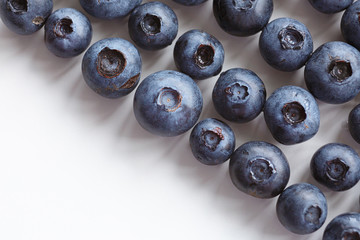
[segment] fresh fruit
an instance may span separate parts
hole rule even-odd
[[[353,187],[360,179],[360,158],[354,149],[347,145],[338,143],[330,143],[323,146],[315,152],[311,160],[310,168],[312,176],[321,184],[334,191],[344,191],[349,189]]]
[[[360,1],[355,1],[357,2],[352,3],[345,11],[342,16],[341,21],[341,27],[340,27],[342,35],[346,42],[353,46],[359,50],[360,50],[360,24],[359,19],[360,5]]]
[[[263,109],[266,98],[266,90],[263,81],[251,70],[239,68],[233,68],[222,73],[214,86],[212,94],[212,99],[216,110],[221,116],[230,121],[241,123],[249,122],[258,116]]]
[[[314,232],[320,228],[325,222],[327,215],[327,202],[323,193],[314,185],[306,183],[299,183],[287,187],[279,196],[276,206],[276,210],[279,221],[285,228],[294,233],[299,234],[309,234]]]
[[[150,75],[143,80],[135,92],[133,107],[136,119],[144,129],[156,135],[165,136],[176,136],[186,132],[194,126],[198,119],[202,110],[203,102],[201,91],[194,81],[188,76],[180,72],[169,70],[163,70]]]
[[[117,98],[125,96],[135,89],[139,81],[140,77],[142,63],[140,54],[139,53],[135,46],[126,40],[119,38],[106,38],[95,43],[87,50],[83,57],[82,64],[82,72],[84,80],[91,89],[102,96],[109,98]]]
[[[88,18],[83,14],[77,10],[72,8],[62,8],[53,12],[48,19],[45,25],[45,42],[46,46],[50,52],[59,57],[66,58],[74,57],[80,55],[90,44],[92,37],[92,27],[90,22]]]
[[[259,46],[260,52],[264,60],[271,66],[278,70],[289,72],[294,71],[302,67],[306,62],[310,56],[313,50],[313,43],[311,35],[309,31],[305,25],[297,20],[290,18],[279,18],[272,21],[268,24],[266,26],[261,33],[259,40]]]
[[[350,212],[348,213],[344,213],[337,216],[333,219],[330,222],[326,227],[323,236],[322,240],[359,240],[360,238],[360,213]]]
[[[213,0],[213,12],[219,26],[225,31],[230,34],[237,36],[248,36],[253,35],[260,31],[265,27],[269,20],[272,14],[273,10],[273,0]]]
[[[320,12],[327,14],[331,14],[343,11],[344,10],[350,6],[352,4],[353,0],[309,0],[309,2],[314,8]]]
[[[221,71],[224,60],[224,49],[221,43],[213,36],[203,31],[199,30],[190,30],[182,35],[176,42],[173,54],[175,63],[178,69],[182,72],[188,75],[194,79],[199,80],[205,79],[216,75],[220,73]]]
[[[207,1],[208,0],[173,0],[176,2],[183,5],[188,6],[192,6],[201,4]]]
[[[153,2],[149,2],[139,6],[134,9],[131,14],[128,23],[128,28],[131,39],[140,47],[147,50],[156,50],[164,48],[171,44],[175,38],[177,34],[178,30],[178,22],[177,17],[174,11],[169,7],[165,4],[157,1]]]
[[[41,29],[52,12],[53,8],[53,0],[0,0],[0,15],[1,19],[8,29],[18,34],[25,35],[32,34]]]
[[[354,140],[358,143],[360,143],[360,103],[353,108],[349,114],[348,119],[348,123],[349,131]]]
[[[195,125],[191,132],[190,139],[190,144],[192,152],[195,158],[204,164],[209,165],[217,165],[223,163],[229,159],[235,148],[235,136],[233,131],[230,126],[223,122],[219,120],[212,118],[208,118],[201,121]]]
[[[273,137],[282,144],[288,145],[300,143],[306,141],[314,136],[318,131],[320,123],[320,112],[316,101],[310,93],[304,89],[297,86],[283,86],[274,91],[270,97],[267,100],[264,106],[264,117],[267,125]]]
[[[259,198],[272,198],[280,194],[284,189],[289,181],[290,173],[290,168],[287,159],[281,150],[273,144],[261,141],[252,141],[244,144],[235,150],[231,157],[229,167],[230,176],[233,183],[239,190],[252,196]]]
[[[324,102],[332,104],[339,104],[347,102],[354,98],[360,91],[360,52],[355,48],[345,42],[336,41],[325,43],[315,50],[305,67],[305,82],[307,87],[314,97]]]

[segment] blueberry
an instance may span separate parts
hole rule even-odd
[[[334,191],[344,191],[349,189],[353,187],[360,179],[360,158],[354,149],[347,145],[338,143],[330,143],[323,146],[315,152],[312,158],[310,166],[312,176],[321,184]]]
[[[341,31],[342,35],[346,42],[350,44],[359,50],[360,50],[360,21],[359,17],[360,7],[360,2],[358,1],[357,1],[352,4],[346,10],[342,16],[341,21]]]
[[[287,187],[280,195],[277,201],[276,208],[277,216],[281,224],[290,231],[297,234],[307,234],[317,231],[324,223],[327,216],[327,202],[323,193],[314,185],[306,183],[299,183]]]
[[[82,62],[82,72],[85,81],[91,89],[102,96],[109,98],[118,98],[126,95],[133,91],[139,82],[142,64],[141,57],[135,46],[126,40],[119,38],[106,38],[95,43],[85,52]]]
[[[283,191],[287,184],[290,176],[290,168],[287,159],[281,150],[274,145],[266,142],[258,141],[252,141],[244,144],[235,150],[231,157],[229,167],[230,176],[233,183],[239,190],[252,196],[259,198],[272,198],[278,195]]]
[[[329,42],[322,45],[316,49],[309,60],[306,64],[304,73],[306,85],[307,87],[314,97],[324,102],[332,104],[339,104],[347,102],[354,98],[360,91],[360,52],[355,48],[348,44],[343,42],[336,41],[334,42]]]
[[[180,72],[169,70],[165,70],[151,74],[141,82],[135,93],[133,108],[137,120],[144,129],[156,135],[165,136],[176,136],[186,132],[194,126],[198,119],[202,110],[203,102],[201,91],[194,81],[188,76]]]
[[[113,19],[122,18],[126,16],[136,7],[141,4],[142,0],[80,0],[80,3],[84,10],[91,15],[97,18],[111,20],[109,19]]]
[[[221,116],[230,121],[241,123],[248,122],[258,116],[263,109],[266,97],[266,92],[264,84],[260,78],[251,70],[239,68],[234,68],[222,73],[214,86],[212,94],[212,99],[216,110]]]
[[[278,70],[287,72],[294,71],[302,67],[306,62],[310,56],[313,50],[313,41],[310,32],[304,24],[292,18],[279,18],[270,22],[263,30],[259,39],[259,47],[261,55],[268,64]]]
[[[208,165],[217,165],[223,163],[229,159],[234,150],[235,146],[235,136],[233,131],[230,126],[223,122],[219,120],[212,118],[207,118],[197,123],[191,132],[190,137],[190,146],[194,157],[202,163]]]
[[[224,49],[221,43],[213,36],[203,31],[197,30],[190,30],[182,35],[177,41],[173,52],[175,63],[178,69],[182,72],[197,80],[205,79],[211,77],[220,73],[221,71],[224,60]]]
[[[178,30],[178,22],[177,17],[173,10],[165,4],[157,1],[146,3],[135,8],[131,14],[128,23],[128,28],[131,39],[140,47],[147,50],[156,50],[164,48],[171,44],[175,38],[177,34]]]
[[[173,0],[176,2],[183,5],[188,6],[192,6],[201,4],[207,1],[208,0]]]
[[[53,12],[48,19],[45,25],[45,43],[50,52],[59,57],[67,58],[77,56],[83,52],[90,44],[92,37],[92,27],[90,22],[88,18],[83,14],[77,10],[72,8],[62,8]]]
[[[304,89],[296,86],[284,86],[274,91],[270,97],[267,100],[264,106],[264,115],[266,123],[273,137],[282,144],[289,145],[303,142],[313,137],[318,131],[320,123],[320,112],[316,101],[310,93]]]
[[[0,0],[0,16],[4,24],[12,31],[18,34],[25,35],[32,34],[41,29],[52,12],[53,8],[53,0]]]
[[[350,6],[352,4],[353,0],[309,0],[309,2],[314,8],[320,12],[327,14],[331,14],[343,11],[344,10]]]
[[[349,131],[354,140],[358,143],[360,143],[360,103],[353,108],[349,114],[348,119],[348,123]]]
[[[335,217],[336,218],[332,219],[325,229],[322,240],[359,240],[360,238],[360,213],[350,212],[348,213],[344,213]]]
[[[216,19],[221,28],[228,33],[233,35],[240,36],[249,36],[255,34],[260,31],[265,27],[269,20],[272,14],[273,10],[273,0],[213,0],[213,12]]]

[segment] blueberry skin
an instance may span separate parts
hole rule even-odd
[[[1,19],[8,29],[18,34],[23,35],[28,35],[32,34],[41,29],[52,12],[53,8],[53,0],[25,0],[21,1],[17,0],[0,0],[0,15]]]
[[[284,189],[289,181],[290,173],[290,168],[287,159],[281,150],[273,144],[261,141],[250,141],[237,148],[230,158],[229,170],[231,179],[234,185],[241,191],[254,197],[261,198],[272,198],[280,194]]]
[[[175,45],[173,54],[175,63],[178,69],[182,72],[188,75],[194,79],[199,80],[205,79],[216,75],[220,73],[221,71],[224,60],[224,49],[221,43],[213,36],[203,31],[194,29],[187,32],[182,35],[177,41]]]
[[[270,22],[263,30],[259,39],[259,48],[262,56],[269,65],[278,70],[288,72],[294,71],[302,67],[306,62],[310,56],[313,50],[313,41],[310,32],[304,24],[292,18],[279,18]]]
[[[173,10],[165,4],[157,1],[153,2],[146,3],[135,8],[131,14],[128,23],[128,28],[131,39],[140,47],[147,50],[156,50],[164,48],[171,45],[177,34],[178,30],[178,22],[177,17]]]
[[[50,52],[59,57],[66,58],[74,57],[80,55],[90,44],[92,37],[92,27],[90,22],[88,18],[83,14],[77,10],[72,8],[62,8],[53,12],[50,16],[46,22],[45,27],[45,42],[46,46]]]
[[[261,112],[265,103],[266,95],[266,90],[263,81],[251,70],[239,68],[234,68],[222,73],[216,83],[213,89],[212,96],[213,103],[217,112],[227,120],[239,123],[249,122],[258,116]]]
[[[323,146],[315,152],[311,160],[310,166],[311,174],[319,183],[333,191],[344,191],[349,189],[356,185],[356,184],[360,179],[360,158],[354,149],[347,145],[338,143],[330,143]]]
[[[201,4],[207,1],[208,0],[173,0],[176,2],[183,5],[188,6],[192,6]]]
[[[342,1],[336,0],[308,0],[309,2],[312,6],[313,7],[320,12],[327,14],[331,14],[343,11],[344,10],[350,6],[352,4],[353,0],[340,0]]]
[[[273,0],[213,0],[213,13],[220,27],[226,32],[232,35],[239,36],[243,37],[253,35],[260,31],[265,27],[269,20],[272,14],[273,10]]]
[[[348,239],[349,240],[355,240],[360,239],[360,213],[353,212],[349,212],[349,213],[340,214],[330,221],[330,222],[326,227],[323,236],[322,240],[335,240],[339,239],[344,240]]]
[[[264,117],[267,125],[273,137],[279,142],[286,145],[290,145],[300,143],[306,141],[314,136],[318,131],[320,123],[320,114],[317,102],[311,94],[303,88],[296,86],[284,86],[274,91],[270,97],[267,100],[264,106]]]
[[[327,215],[327,202],[323,193],[314,185],[306,183],[299,183],[287,187],[280,195],[277,201],[276,208],[277,216],[280,222],[285,228],[294,233],[303,235],[312,233],[319,229],[325,222]]]
[[[123,18],[129,14],[136,7],[141,4],[142,0],[80,0],[80,3],[84,10],[91,15],[97,18],[108,20],[114,19]]]
[[[349,131],[351,135],[356,142],[360,144],[360,103],[353,108],[349,114],[348,119],[348,125]]]
[[[306,64],[304,73],[306,86],[313,95],[316,98],[324,102],[332,104],[339,104],[347,102],[354,98],[360,91],[360,52],[355,48],[344,42],[335,41],[333,42],[329,42],[322,45],[317,49],[314,52],[309,60]]]
[[[100,95],[109,98],[117,98],[125,96],[135,89],[139,81],[141,72],[142,61],[139,53],[135,46],[126,40],[119,38],[106,38],[95,43],[87,50],[83,57],[82,64],[82,72],[84,80],[90,88]]]
[[[223,122],[219,120],[212,118],[208,118],[201,121],[195,125],[191,132],[190,137],[190,146],[194,157],[202,163],[208,165],[217,165],[223,163],[229,159],[235,148],[235,136],[233,131],[230,126]]]
[[[360,50],[360,29],[359,18],[358,14],[360,11],[360,2],[356,1],[347,8],[343,14],[341,20],[341,31],[342,35],[346,42],[350,44],[359,50]]]
[[[135,116],[140,125],[146,130],[153,134],[167,137],[176,136],[186,132],[194,126],[198,119],[202,111],[203,101],[201,91],[194,81],[188,76],[180,72],[169,70],[163,70],[150,75],[141,82],[135,93],[133,107]]]

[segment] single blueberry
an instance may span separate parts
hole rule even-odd
[[[349,213],[344,213],[337,216],[329,222],[325,229],[322,240],[360,240],[360,213],[352,212],[347,212]]]
[[[82,64],[82,73],[85,81],[91,89],[102,96],[109,98],[118,98],[126,95],[133,91],[139,82],[142,64],[141,57],[135,46],[126,40],[119,38],[106,38],[95,43],[87,50],[83,57]]]
[[[334,191],[344,191],[349,189],[353,187],[360,179],[360,158],[354,149],[347,145],[338,143],[330,143],[323,146],[315,152],[312,158],[310,166],[311,173],[314,178],[321,184]]]
[[[349,131],[354,140],[358,143],[360,143],[360,103],[353,108],[349,114],[348,119],[348,123]]]
[[[267,125],[273,137],[282,144],[288,145],[300,143],[306,141],[314,136],[318,131],[320,123],[320,114],[317,102],[309,92],[302,88],[295,86],[284,86],[274,91],[270,97],[267,100],[264,106],[264,117]]]
[[[276,208],[277,216],[281,224],[290,231],[297,234],[309,234],[314,232],[320,228],[325,222],[327,215],[327,202],[323,193],[314,185],[306,183],[299,183],[287,187],[280,195],[277,201]]]
[[[91,15],[97,18],[111,20],[109,19],[113,19],[122,18],[126,16],[136,7],[141,4],[142,0],[80,0],[80,3],[84,10]]]
[[[322,45],[316,49],[309,60],[306,64],[304,73],[306,85],[307,87],[314,97],[324,102],[332,104],[339,104],[347,102],[354,98],[360,91],[360,53],[357,49],[346,43],[337,41],[329,42]]]
[[[173,52],[175,63],[178,69],[182,72],[188,75],[194,79],[200,80],[208,78],[216,75],[220,73],[221,71],[224,60],[224,49],[221,43],[213,36],[203,31],[199,30],[190,30],[182,35],[177,41]]]
[[[259,39],[259,47],[261,55],[268,64],[278,70],[287,72],[294,71],[302,67],[306,62],[310,56],[313,50],[313,41],[310,32],[304,24],[292,18],[279,18],[270,22],[263,30]]]
[[[235,148],[235,136],[233,131],[230,126],[223,122],[219,120],[212,118],[208,118],[203,120],[196,124],[191,132],[190,137],[190,146],[194,157],[202,163],[208,165],[215,165],[223,163],[229,159]]]
[[[273,10],[273,0],[213,0],[213,13],[218,23],[223,30],[230,34],[237,36],[248,36],[253,35],[260,31],[265,27],[269,20],[272,14]]]
[[[32,34],[41,29],[52,12],[53,8],[53,0],[0,0],[0,16],[3,22],[7,27],[9,29],[17,34],[26,35]]]
[[[311,5],[318,11],[327,14],[331,14],[343,11],[344,10],[350,6],[352,4],[353,0],[313,0],[308,0]]]
[[[46,22],[45,27],[45,42],[46,46],[50,52],[59,57],[68,58],[77,56],[81,54],[90,44],[92,37],[92,27],[90,22],[88,18],[83,14],[77,10],[72,8],[62,8],[53,12],[50,16]]]
[[[173,0],[176,2],[183,5],[188,6],[192,6],[201,4],[207,1],[208,0]]]
[[[180,72],[169,70],[165,70],[151,74],[142,81],[135,93],[133,107],[136,119],[144,129],[154,134],[162,136],[176,136],[186,132],[194,126],[198,119],[202,110],[203,102],[201,91],[194,81],[188,76]]]
[[[178,30],[178,22],[177,17],[173,10],[165,4],[157,1],[153,2],[149,2],[139,6],[134,9],[131,14],[128,23],[128,28],[131,39],[140,47],[147,50],[156,50],[164,48],[171,44],[175,38],[177,34]]]
[[[222,73],[214,86],[212,94],[212,99],[216,110],[221,116],[230,121],[241,123],[249,122],[258,116],[263,109],[266,97],[266,90],[263,82],[253,71],[246,69],[238,68],[234,68]]]
[[[287,159],[281,150],[274,145],[266,142],[258,141],[252,141],[244,144],[235,150],[230,159],[229,170],[231,179],[234,185],[241,191],[257,198],[272,198],[280,194],[284,189],[289,181],[290,173],[290,168]]]
[[[341,21],[341,31],[342,35],[346,42],[350,44],[359,50],[360,50],[360,2],[356,1],[347,8],[342,16]]]

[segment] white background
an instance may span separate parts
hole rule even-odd
[[[97,95],[89,89],[82,78],[81,67],[82,55],[71,59],[60,59],[49,53],[43,42],[43,29],[31,36],[19,36],[11,32],[0,22],[0,90],[0,239],[8,240],[149,239],[165,240],[172,239],[245,239],[260,240],[264,239],[291,240],[320,239],[327,223],[338,214],[359,209],[360,184],[345,192],[333,193],[320,186],[328,199],[329,211],[325,225],[312,235],[300,236],[290,233],[278,222],[275,211],[276,198],[268,200],[257,199],[240,192],[232,185],[228,172],[228,161],[220,166],[204,166],[192,156],[188,142],[189,132],[177,137],[165,138],[152,135],[141,128],[135,120],[132,109],[133,92],[122,99],[110,100]],[[222,42],[226,52],[224,70],[234,67],[248,68],[256,72],[266,85],[268,96],[278,87],[291,84],[304,87],[303,69],[290,73],[284,73],[273,69],[264,62],[258,50],[258,34],[245,38],[231,36],[221,30],[212,14],[212,1],[193,7],[186,7],[169,0],[164,2],[173,8],[179,19],[179,36],[186,31],[195,28],[202,29],[212,34]],[[262,114],[253,121],[246,124],[229,123],[237,135],[236,147],[250,140],[264,140],[275,144],[283,150],[289,161],[291,169],[290,183],[309,182],[319,186],[309,174],[309,162],[314,152],[323,145],[330,142],[346,143],[360,151],[359,145],[351,138],[347,128],[347,115],[360,99],[359,97],[350,102],[340,105],[332,105],[319,102],[321,114],[321,126],[317,135],[307,142],[289,147],[276,143],[268,131]],[[342,40],[339,26],[341,14],[327,15],[316,12],[306,0],[274,0],[274,11],[271,20],[280,17],[293,17],[307,25],[313,37],[315,48],[328,41]],[[164,50],[153,52],[140,50],[143,60],[142,79],[154,72],[165,69],[176,69],[172,58],[173,44]],[[107,37],[120,37],[130,40],[127,30],[127,20],[102,21],[91,17],[94,33],[92,43]],[[222,119],[215,111],[211,101],[211,93],[217,77],[197,82],[204,96],[204,107],[200,120],[210,116]],[[54,8],[73,7],[84,12],[76,0],[54,0]]]

